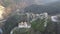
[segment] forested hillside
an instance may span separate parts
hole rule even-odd
[[[24,12],[28,12],[39,13],[46,12],[50,15],[55,15],[60,13],[60,3],[59,5],[60,2],[57,2],[55,3],[43,5],[33,5],[29,6],[24,9],[26,11]]]

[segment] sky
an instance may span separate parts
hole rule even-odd
[[[46,5],[46,4],[49,4],[60,1],[60,0],[16,0],[16,1],[18,1],[17,3],[20,3],[22,7],[28,6],[33,4],[37,4],[37,5]],[[15,0],[14,0],[15,1]]]
[[[26,2],[28,5],[31,4],[43,5],[52,3],[60,1],[60,0],[22,0],[22,2]]]
[[[39,5],[43,4],[41,5],[52,3],[60,1],[58,0],[34,0],[34,3]]]

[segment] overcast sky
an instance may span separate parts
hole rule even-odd
[[[60,0],[21,0],[27,2],[29,4],[33,4],[42,5],[52,3],[60,1]]]
[[[17,2],[21,5],[18,6],[25,7],[33,4],[42,5],[48,5],[52,3],[60,1],[60,0],[17,0],[15,1],[19,1]]]
[[[33,4],[42,5],[52,3],[60,1],[60,0],[21,0],[18,2],[24,2],[28,4],[29,6],[29,4]],[[17,0],[17,1],[18,1],[19,0]]]
[[[41,5],[46,4],[57,2],[60,0],[34,0],[34,3],[39,5],[43,4]]]

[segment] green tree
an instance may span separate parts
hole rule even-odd
[[[9,17],[5,22],[5,24],[3,28],[4,34],[10,34],[10,32],[14,27],[18,26],[18,23],[22,22],[20,21],[25,21],[26,17],[26,15],[24,13],[23,15],[19,15],[15,13],[15,14]],[[25,17],[25,18],[24,19],[24,17]]]
[[[32,21],[31,25],[33,29],[41,32],[45,31],[44,22],[45,22],[45,18],[43,19],[37,18],[39,19],[37,19],[33,21]]]
[[[17,28],[19,27],[13,29],[11,34],[30,34],[29,30],[30,32],[30,28]]]
[[[20,16],[18,15],[14,15],[10,17],[5,21],[5,24],[3,28],[4,34],[9,34],[12,29],[17,26],[18,26],[18,24],[20,20]]]

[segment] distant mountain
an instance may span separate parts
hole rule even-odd
[[[50,6],[59,7],[60,5],[60,1],[57,2],[49,4],[47,5]]]
[[[27,12],[37,13],[41,13],[46,12],[50,15],[55,15],[60,13],[60,7],[59,3],[55,2],[57,3],[53,3],[49,5],[32,5],[25,8],[24,11]]]

